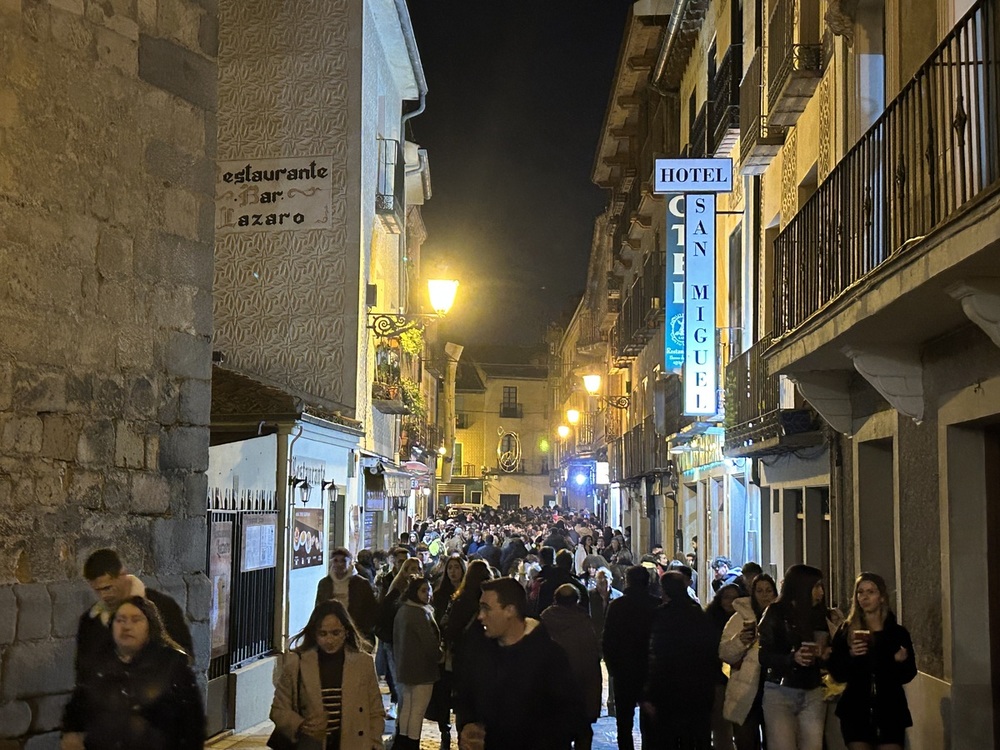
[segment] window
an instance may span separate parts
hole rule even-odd
[[[503,386],[503,406],[507,407],[516,406],[517,402],[517,387],[507,386]]]

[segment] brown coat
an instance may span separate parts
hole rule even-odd
[[[372,655],[347,649],[345,655],[342,686],[341,750],[379,750],[383,748],[382,737],[385,715]],[[291,739],[296,739],[300,727],[307,716],[315,716],[321,720],[325,717],[322,699],[318,654],[314,648],[299,655],[293,651],[286,656],[281,674],[276,685],[270,716],[277,729]]]

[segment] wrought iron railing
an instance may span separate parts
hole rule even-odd
[[[979,0],[943,41],[877,121],[837,165],[810,200],[776,238],[773,287],[776,295],[771,329],[777,337],[791,331],[894,255],[904,252],[1000,179],[1000,8],[1000,0]]]
[[[772,343],[772,337],[768,334],[732,360],[726,368],[726,417],[727,443],[729,431],[739,431],[759,420],[761,416],[779,408],[779,376],[768,374],[762,354]]]
[[[499,407],[499,416],[502,418],[519,419],[523,418],[523,405],[520,403],[501,403]]]
[[[708,83],[708,123],[709,153],[714,154],[725,139],[729,130],[740,129],[740,78],[742,70],[742,45],[736,44],[729,47],[718,66],[715,77]]]
[[[655,327],[662,322],[664,315],[665,271],[665,253],[657,248],[648,254],[643,264],[642,287],[642,292],[645,303],[643,322],[646,327]]]
[[[795,71],[817,71],[821,69],[823,60],[823,51],[819,36],[819,0],[777,0],[768,23],[767,51],[768,97],[769,106],[772,110],[785,89],[785,84]]]
[[[376,213],[383,217],[392,232],[399,233],[405,224],[404,216],[405,162],[400,142],[390,139],[378,139],[378,169],[375,202]]]
[[[769,124],[765,108],[763,70],[764,48],[757,48],[740,86],[740,106],[739,110],[740,126],[740,134],[741,164],[745,164],[760,142],[771,140],[782,141],[785,135],[785,127]],[[764,162],[759,166],[767,166]]]

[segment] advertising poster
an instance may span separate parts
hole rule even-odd
[[[293,550],[292,563],[292,570],[323,565],[323,509],[295,509],[292,546]]]
[[[232,565],[232,543],[233,523],[229,521],[212,523],[210,535],[210,554],[209,575],[212,585],[210,613],[211,641],[211,654],[212,658],[225,654],[228,650],[228,642],[229,628],[228,624]]]
[[[260,569],[274,567],[276,563],[276,544],[277,514],[270,513],[266,514],[246,514],[243,518],[243,530],[241,568],[241,572],[247,572]]]

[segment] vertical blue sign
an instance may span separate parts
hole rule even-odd
[[[690,416],[711,416],[717,414],[717,336],[715,306],[715,252],[716,196],[712,194],[690,194],[685,196],[685,295],[685,339],[683,377],[684,401],[684,414]]]
[[[685,199],[684,194],[666,194],[667,211],[666,215],[665,284],[664,296],[665,304],[665,371],[679,375],[682,371],[684,360],[684,279],[685,223],[684,219]]]

